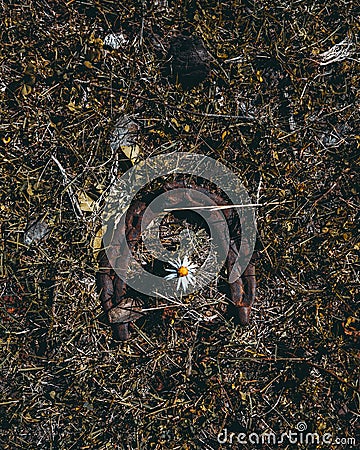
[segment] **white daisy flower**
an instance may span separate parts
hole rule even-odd
[[[184,293],[187,289],[190,282],[194,287],[196,279],[194,275],[195,269],[198,265],[191,263],[187,256],[184,256],[182,263],[180,258],[174,262],[169,261],[169,264],[175,268],[173,269],[164,269],[171,273],[164,278],[167,280],[178,278],[177,287],[177,291],[181,286]]]

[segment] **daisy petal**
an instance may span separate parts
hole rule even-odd
[[[197,264],[191,262],[187,255],[184,255],[182,262],[180,257],[175,260],[169,261],[169,264],[173,267],[169,269],[164,270],[170,273],[164,277],[166,280],[170,280],[178,278],[177,285],[176,289],[179,290],[181,288],[185,293],[191,283],[194,287],[196,282],[196,278],[194,274],[195,270],[198,266]]]
[[[185,292],[187,290],[188,286],[188,281],[187,277],[182,277],[182,283],[183,291]]]
[[[173,274],[170,274],[164,277],[166,281],[167,280],[170,280],[178,277],[177,276],[174,272]]]

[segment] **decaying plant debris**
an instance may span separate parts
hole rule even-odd
[[[211,1],[133,1],[123,2],[97,1],[10,0],[1,2],[0,96],[1,100],[0,142],[2,175],[0,288],[1,296],[0,315],[1,351],[0,440],[2,449],[219,448],[216,435],[225,428],[233,433],[295,430],[297,422],[306,422],[309,431],[351,439],[359,433],[359,320],[356,299],[359,283],[359,195],[357,179],[359,159],[359,27],[357,2]],[[136,158],[177,150],[202,153],[217,158],[240,176],[257,204],[260,253],[257,271],[258,295],[250,326],[242,329],[223,313],[224,294],[213,285],[166,311],[155,309],[134,328],[130,342],[120,345],[113,341],[96,293],[94,243],[99,237],[99,210],[111,182],[131,165],[130,153],[110,145],[112,132],[125,116],[139,127]],[[167,74],[171,46],[176,35],[191,36],[206,49],[205,70],[196,84],[182,85],[177,66],[177,77]],[[203,308],[208,308],[208,320],[204,320]],[[35,234],[34,224],[43,224]],[[351,448],[347,443],[335,448]]]

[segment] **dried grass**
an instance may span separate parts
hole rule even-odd
[[[218,449],[217,434],[224,428],[234,432],[293,431],[298,421],[306,422],[310,431],[354,438],[359,429],[358,289],[359,211],[358,171],[359,51],[356,2],[282,2],[195,1],[163,2],[130,1],[116,7],[114,2],[24,0],[1,2],[2,16],[0,66],[1,125],[0,130],[2,185],[0,356],[1,360],[0,411],[0,446],[5,449],[166,448]],[[249,327],[243,329],[222,315],[223,295],[213,286],[190,301],[195,305],[194,314],[186,315],[186,306],[166,315],[156,310],[135,325],[132,339],[123,345],[113,342],[95,291],[94,276],[96,266],[91,245],[99,222],[97,214],[84,211],[77,204],[80,191],[95,200],[106,190],[117,171],[125,171],[129,163],[120,151],[112,151],[108,141],[117,120],[126,114],[139,124],[141,157],[172,150],[199,151],[219,159],[241,176],[258,207],[259,241],[262,247],[258,264],[258,297]],[[165,48],[174,30],[186,27],[195,30],[212,56],[210,77],[199,86],[186,91],[162,78]],[[115,51],[101,44],[109,32],[123,32],[128,42]],[[221,317],[211,322],[196,320],[208,301]],[[37,239],[26,231],[39,221],[46,223],[45,235]]]

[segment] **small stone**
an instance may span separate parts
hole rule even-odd
[[[33,222],[25,232],[24,235],[24,243],[27,245],[38,242],[44,238],[48,232],[49,231],[47,223],[40,220],[40,221]]]
[[[170,48],[167,57],[169,64],[168,68],[173,81],[177,81],[185,88],[190,88],[195,86],[204,80],[209,75],[210,69],[210,56],[206,49],[202,40],[197,35],[186,36],[181,34],[172,38],[170,42]]]
[[[116,50],[122,47],[128,43],[127,39],[123,33],[112,33],[107,35],[104,39],[104,45]]]

